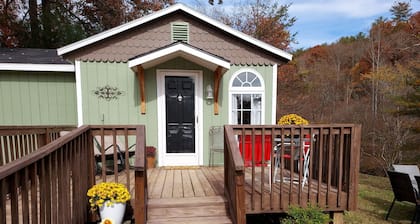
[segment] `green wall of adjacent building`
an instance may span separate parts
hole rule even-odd
[[[0,71],[0,125],[77,125],[76,93],[75,78],[74,73],[44,72],[29,72],[7,71]]]
[[[82,90],[83,114],[83,120],[84,124],[141,124],[146,126],[146,142],[148,146],[158,146],[158,130],[157,89],[156,70],[160,69],[183,70],[199,70],[203,71],[203,97],[206,97],[205,88],[209,83],[214,89],[213,72],[203,67],[181,58],[176,58],[152,68],[145,70],[146,114],[140,114],[140,97],[137,78],[134,71],[129,68],[127,63],[80,62]],[[204,120],[203,126],[204,164],[207,164],[209,160],[209,131],[211,126],[221,126],[228,123],[229,117],[228,95],[230,79],[234,73],[245,67],[243,66],[231,66],[231,69],[224,74],[220,84],[222,85],[219,93],[219,115],[215,115],[213,101],[208,102],[204,99],[202,112]],[[246,68],[254,69],[263,77],[265,85],[265,124],[271,124],[272,109],[272,66],[247,66]],[[95,94],[95,90],[106,85],[117,88],[123,93],[116,99],[112,99],[108,101],[100,98]],[[216,163],[222,163],[222,157],[216,154]]]

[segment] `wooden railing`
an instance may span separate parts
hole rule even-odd
[[[145,217],[145,196],[147,189],[145,185],[146,179],[141,177],[145,175],[144,161],[145,157],[145,139],[144,126],[84,126],[70,132],[50,143],[25,156],[0,167],[0,223],[84,223],[95,220],[95,215],[89,212],[88,199],[86,195],[87,190],[96,183],[95,173],[94,136],[100,135],[104,140],[105,136],[110,136],[114,141],[112,149],[115,156],[118,152],[115,143],[116,136],[122,136],[125,142],[129,142],[129,136],[135,136],[135,163],[131,167],[127,165],[123,169],[116,172],[112,181],[124,182],[130,188],[131,182],[128,170],[133,167],[135,171],[135,182],[140,184],[140,188],[134,187],[136,195],[132,196],[134,203],[134,216],[141,223],[145,223],[145,218],[142,222],[140,218]],[[106,175],[102,175],[97,177],[102,181],[107,181]],[[105,158],[104,152],[100,150],[100,157]],[[121,178],[121,173],[126,173],[125,178]],[[119,164],[114,164],[114,172],[117,168]],[[129,164],[127,151],[126,163]]]
[[[93,147],[100,148],[101,154],[94,157],[97,161],[99,156],[100,163],[105,165],[108,155],[102,149],[106,149],[111,150],[113,159],[113,167],[111,171],[113,175],[112,181],[123,183],[130,189],[134,188],[131,203],[130,203],[134,209],[133,217],[136,221],[136,223],[145,224],[146,220],[147,187],[146,162],[146,154],[145,130],[144,126],[116,126],[90,126],[92,136],[96,137],[96,143],[94,140],[94,144],[100,144]],[[109,180],[109,169],[105,166],[101,166],[100,171],[99,169],[101,181],[105,182]],[[125,164],[122,171],[120,164],[120,154],[123,154],[122,158],[124,159],[123,164]],[[132,180],[130,169],[134,169],[134,183]],[[135,159],[134,162],[130,161],[132,157]],[[130,136],[137,136],[134,140]],[[135,156],[131,155],[135,151]],[[94,171],[98,171],[97,167]]]
[[[227,198],[229,206],[229,210],[233,223],[240,224],[246,224],[245,198],[245,190],[244,192],[245,184],[245,176],[244,163],[237,143],[237,139],[233,131],[232,126],[225,126],[224,135],[224,167],[225,189],[225,194]]]
[[[249,214],[286,212],[290,206],[296,206],[305,207],[309,204],[316,205],[328,212],[341,212],[347,210],[355,210],[357,206],[357,192],[359,165],[361,130],[361,125],[350,125],[333,124],[329,125],[279,126],[225,126],[225,190],[234,223],[246,223],[245,213]],[[308,174],[304,173],[305,161],[303,147],[304,143],[309,151],[306,162]],[[289,157],[284,156],[288,150]]]
[[[60,131],[68,131],[76,128],[72,126],[0,126],[0,166],[1,166],[14,160],[18,159],[35,151],[39,148],[60,137]]]

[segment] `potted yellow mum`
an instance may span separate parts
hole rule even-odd
[[[108,224],[112,223],[122,223],[124,215],[127,200],[130,200],[131,196],[127,188],[123,184],[112,182],[103,182],[93,186],[88,190],[87,195],[89,198],[90,208],[94,211],[98,209],[103,222]]]
[[[308,120],[307,120],[300,116],[296,114],[288,114],[281,117],[278,122],[278,125],[305,125],[309,124]]]

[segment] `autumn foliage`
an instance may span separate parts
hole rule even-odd
[[[316,46],[308,49],[299,51],[291,62],[279,68],[278,83],[278,100],[277,117],[290,113],[297,113],[306,117],[314,123],[361,123],[363,127],[361,171],[366,172],[381,174],[393,163],[420,163],[419,136],[414,130],[420,130],[420,29],[420,12],[412,14],[406,21],[387,20],[380,18],[373,23],[368,34],[361,33],[355,36],[344,37],[334,43]]]
[[[21,47],[44,48],[57,48],[130,21],[166,7],[174,3],[174,0],[133,0],[129,1],[119,0],[82,0],[78,1],[66,0],[55,1],[49,0],[29,0],[25,1],[13,0],[0,1],[0,47]]]

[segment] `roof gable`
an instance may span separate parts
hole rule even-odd
[[[236,30],[207,16],[200,13],[189,8],[182,4],[177,4],[148,15],[111,29],[100,33],[79,41],[63,47],[58,49],[57,51],[59,55],[65,55],[90,45],[97,43],[101,41],[142,25],[148,23],[175,12],[181,11],[195,18],[211,25],[227,33],[248,43],[249,44],[259,48],[259,49],[267,51],[270,53],[288,60],[292,60],[292,55],[282,50],[254,38]]]
[[[138,65],[142,65],[146,69],[153,66],[177,57],[181,57],[207,68],[211,70],[216,70],[217,67],[221,67],[222,69],[226,70],[230,69],[230,62],[223,58],[217,56],[198,48],[192,46],[186,43],[182,42],[177,42],[148,53],[134,57],[128,61],[128,65],[131,69]]]

